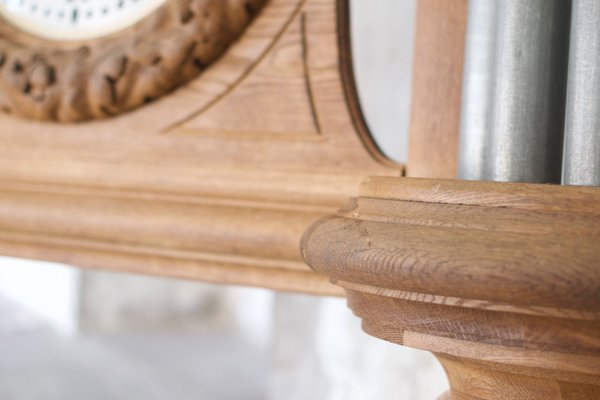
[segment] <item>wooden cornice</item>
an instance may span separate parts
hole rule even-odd
[[[116,270],[320,294],[339,294],[343,291],[305,266],[298,247],[302,234],[312,222],[340,208],[349,196],[356,196],[359,183],[370,175],[400,176],[404,167],[387,160],[377,149],[360,114],[356,90],[349,77],[352,73],[347,0],[254,0],[250,2],[201,0],[182,3],[211,4],[221,10],[240,10],[239,37],[198,75],[182,75],[182,87],[149,103],[111,117],[76,123],[58,123],[20,118],[27,110],[0,115],[0,254],[65,263],[80,267]],[[152,35],[153,49],[168,51]],[[0,52],[8,40],[18,40],[13,36],[0,41]],[[166,7],[170,9],[183,1],[170,0]],[[87,81],[82,79],[77,90],[86,90]],[[126,42],[129,32],[124,32],[117,37]],[[155,31],[165,41],[167,33]],[[32,52],[40,46],[26,45]],[[152,22],[143,20],[139,29]]]
[[[38,38],[13,27],[0,17],[0,112],[37,120],[65,122],[77,122],[110,117],[138,108],[170,93],[199,75],[222,55],[253,20],[265,4],[265,0],[171,0],[133,26],[115,34],[100,38],[69,43]]]
[[[332,281],[346,290],[350,307],[362,318],[365,331],[385,340],[433,352],[445,367],[452,389],[450,399],[600,399],[600,188],[399,178],[371,178],[362,185],[360,197],[335,215],[322,219],[305,233],[302,245],[303,257],[313,269],[329,276]]]

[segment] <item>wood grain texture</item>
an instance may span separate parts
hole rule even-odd
[[[594,188],[402,178],[370,178],[362,185],[360,197],[334,215],[321,220],[305,233],[302,246],[304,258],[310,266],[346,290],[349,305],[363,321],[363,328],[369,334],[392,342],[430,351],[438,355],[448,373],[452,388],[451,399],[561,399],[594,398],[600,391],[600,211],[600,188]]]
[[[467,0],[418,0],[417,5],[417,13],[414,62],[413,67],[412,98],[407,176],[429,178],[456,178],[457,164],[464,51],[467,11]]]
[[[202,74],[176,91],[149,104],[111,118],[73,124],[57,124],[0,115],[0,254],[71,263],[77,266],[121,270],[323,294],[338,294],[342,291],[304,265],[298,246],[302,233],[311,222],[339,208],[348,196],[356,195],[359,183],[368,175],[400,175],[402,168],[374,155],[373,145],[355,129],[355,116],[349,104],[351,97],[344,87],[339,42],[350,39],[341,33],[337,1],[333,0],[270,0],[236,42]]]
[[[27,118],[70,122],[109,117],[146,104],[168,93],[197,76],[224,53],[231,43],[236,40],[264,5],[265,0],[171,0],[133,27],[108,37],[72,43],[57,42],[30,36],[5,23],[0,24],[0,111]]]

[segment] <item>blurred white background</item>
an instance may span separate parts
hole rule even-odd
[[[62,265],[5,258],[0,258],[0,399],[13,400],[117,400],[134,399],[259,400],[388,400],[433,400],[448,387],[443,371],[431,355],[391,344],[369,337],[360,330],[360,322],[347,308],[343,299],[315,297],[271,292],[266,290],[209,285],[200,283],[95,271],[82,271]],[[410,89],[415,8],[415,0],[352,0],[353,43],[358,88],[369,125],[377,141],[388,156],[399,161],[405,161],[410,105]]]

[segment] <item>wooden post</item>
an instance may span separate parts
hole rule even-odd
[[[304,258],[313,269],[327,275],[346,291],[349,306],[363,319],[363,329],[375,337],[435,353],[448,374],[452,392],[443,399],[462,400],[564,400],[600,398],[600,230],[600,188],[399,178],[372,178],[363,184],[360,197],[339,213],[318,222],[304,234],[302,248]]]
[[[456,174],[460,123],[461,92],[462,87],[465,33],[467,14],[467,0],[419,0],[417,7],[416,36],[412,88],[412,104],[407,171],[408,176],[421,177],[454,178]]]

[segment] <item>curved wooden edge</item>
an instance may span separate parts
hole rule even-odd
[[[539,211],[599,214],[600,210],[597,205],[598,197],[598,189],[594,187],[520,183],[502,182],[477,182],[447,179],[424,179],[414,178],[404,181],[410,184],[400,184],[395,177],[368,177],[361,186],[361,197],[427,203],[481,206],[500,208],[510,208]]]
[[[579,399],[582,393],[600,394],[600,188],[589,188],[398,178],[371,178],[362,185],[360,196],[336,214],[322,219],[305,232],[302,243],[302,252],[307,264],[346,290],[349,305],[362,320],[366,332],[381,339],[430,351],[438,355],[447,370],[453,390],[451,399]],[[497,385],[498,391],[481,389]]]
[[[529,314],[549,315],[578,319],[600,320],[600,211],[600,189],[526,184],[527,185],[399,178],[373,178],[363,184],[360,197],[344,210],[314,225],[305,236],[303,247],[305,260],[315,269],[341,281],[362,285],[364,291],[407,299],[418,298],[429,303],[450,304],[479,309],[509,310]]]
[[[397,163],[387,157],[376,142],[370,130],[361,106],[359,93],[357,87],[354,66],[352,46],[352,38],[350,22],[350,7],[349,0],[337,0],[337,14],[338,38],[340,75],[342,80],[346,103],[355,129],[366,149],[373,158],[386,165],[393,167],[398,167]],[[400,172],[403,176],[404,171]]]
[[[600,398],[600,386],[596,383],[573,382],[540,376],[523,374],[521,369],[499,369],[485,365],[474,363],[464,359],[441,355],[437,355],[438,360],[442,363],[447,374],[452,391],[445,398],[451,400],[503,400],[507,399],[546,400],[588,400]]]

